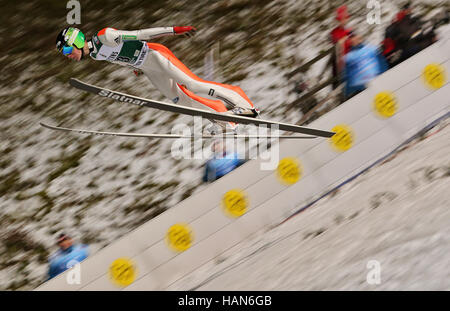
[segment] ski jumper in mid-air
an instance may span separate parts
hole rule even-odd
[[[117,30],[113,28],[105,28],[96,33],[89,41],[79,29],[72,27],[66,28],[59,33],[56,42],[56,48],[66,56],[79,62],[88,53],[94,60],[105,60],[110,62],[132,67],[141,71],[163,95],[170,99],[174,103],[224,113],[229,113],[252,117],[258,117],[258,111],[240,87],[203,80],[191,72],[168,48],[161,44],[144,42],[162,36],[182,34],[192,35],[196,29],[188,25],[183,27],[161,27],[129,31]]]

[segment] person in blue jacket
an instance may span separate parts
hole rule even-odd
[[[246,162],[242,159],[240,159],[238,154],[234,152],[229,154],[225,149],[220,141],[215,141],[212,146],[212,150],[214,154],[212,158],[206,162],[203,178],[203,182],[210,182],[214,181],[230,172],[241,165]]]
[[[346,83],[345,92],[346,100],[365,89],[370,81],[388,69],[387,63],[377,47],[369,44],[364,43],[361,37],[353,32],[350,34],[351,46],[350,51],[345,56],[345,69],[344,78]]]
[[[88,257],[88,249],[87,245],[82,244],[74,245],[71,237],[63,233],[58,236],[57,242],[59,249],[57,252],[50,256],[49,261],[48,279],[50,279],[70,268],[77,262],[81,262],[83,260]]]

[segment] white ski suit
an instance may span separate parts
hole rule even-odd
[[[140,30],[130,31],[117,30],[113,28],[104,28],[94,35],[88,45],[90,49],[90,56],[96,60],[103,60],[140,69],[159,91],[173,102],[188,106],[211,110],[218,112],[224,112],[236,108],[254,109],[252,103],[240,87],[202,80],[194,74],[182,63],[178,60],[168,48],[160,44],[144,42],[151,39],[167,35],[175,35],[174,27],[159,27]]]

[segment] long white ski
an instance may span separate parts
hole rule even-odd
[[[77,88],[106,98],[110,98],[121,102],[158,109],[166,111],[194,116],[200,116],[209,119],[245,124],[264,125],[269,127],[272,125],[278,125],[278,129],[281,130],[327,138],[332,136],[336,133],[323,130],[309,128],[296,125],[279,122],[234,115],[225,114],[214,112],[173,104],[152,100],[114,91],[86,83],[74,78],[70,78],[70,84]]]
[[[282,135],[240,135],[230,134],[208,135],[194,135],[190,136],[173,134],[157,134],[135,133],[126,133],[106,132],[89,130],[68,128],[50,125],[40,122],[40,126],[54,130],[70,132],[74,132],[84,134],[93,135],[116,136],[128,137],[159,138],[163,138],[180,139],[178,138],[194,139],[201,138],[206,139],[229,138],[263,138],[270,139],[274,138],[287,139],[313,139],[317,137],[311,136]]]

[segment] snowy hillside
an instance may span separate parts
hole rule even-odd
[[[450,261],[448,255],[450,251],[450,194],[448,190],[450,183],[450,123],[448,119],[418,139],[401,148],[401,152],[395,154],[338,190],[272,230],[258,232],[193,273],[173,285],[170,289],[185,290],[360,290],[448,290],[450,286]],[[366,266],[372,259],[380,263],[380,284],[368,284],[365,279],[370,270]]]
[[[89,244],[93,253],[202,188],[201,179],[205,160],[177,160],[170,156],[171,141],[88,136],[52,132],[39,126],[39,121],[70,127],[109,131],[152,133],[169,133],[176,123],[190,123],[192,118],[122,104],[87,94],[70,87],[67,80],[72,77],[134,95],[168,101],[159,94],[145,77],[135,77],[130,68],[90,60],[75,64],[57,54],[54,48],[55,36],[66,24],[67,11],[64,1],[8,1],[8,10],[1,10],[0,17],[7,27],[0,29],[0,37],[4,43],[0,48],[0,65],[3,69],[0,78],[1,119],[0,202],[0,289],[32,289],[45,280],[48,255],[56,250],[55,235],[62,231],[72,234],[78,241]],[[328,47],[328,34],[334,23],[334,9],[346,1],[270,1],[266,0],[200,1],[134,1],[82,1],[82,29],[89,35],[107,26],[123,29],[136,29],[156,26],[193,25],[198,28],[198,35],[191,39],[168,37],[156,41],[166,45],[195,73],[202,77],[203,58],[212,44],[220,44],[220,57],[217,61],[219,82],[239,85],[262,112],[263,117],[295,123],[302,117],[299,108],[287,106],[298,96],[291,92],[293,84],[284,76]],[[365,21],[366,1],[348,1],[353,25],[368,35],[367,39],[374,44],[380,42],[384,27],[397,11],[394,2],[383,1],[381,25],[369,26]],[[417,12],[428,13],[448,2],[444,0],[417,1]],[[326,58],[302,75],[313,85],[318,83]],[[324,89],[317,95],[321,99],[330,89]]]

